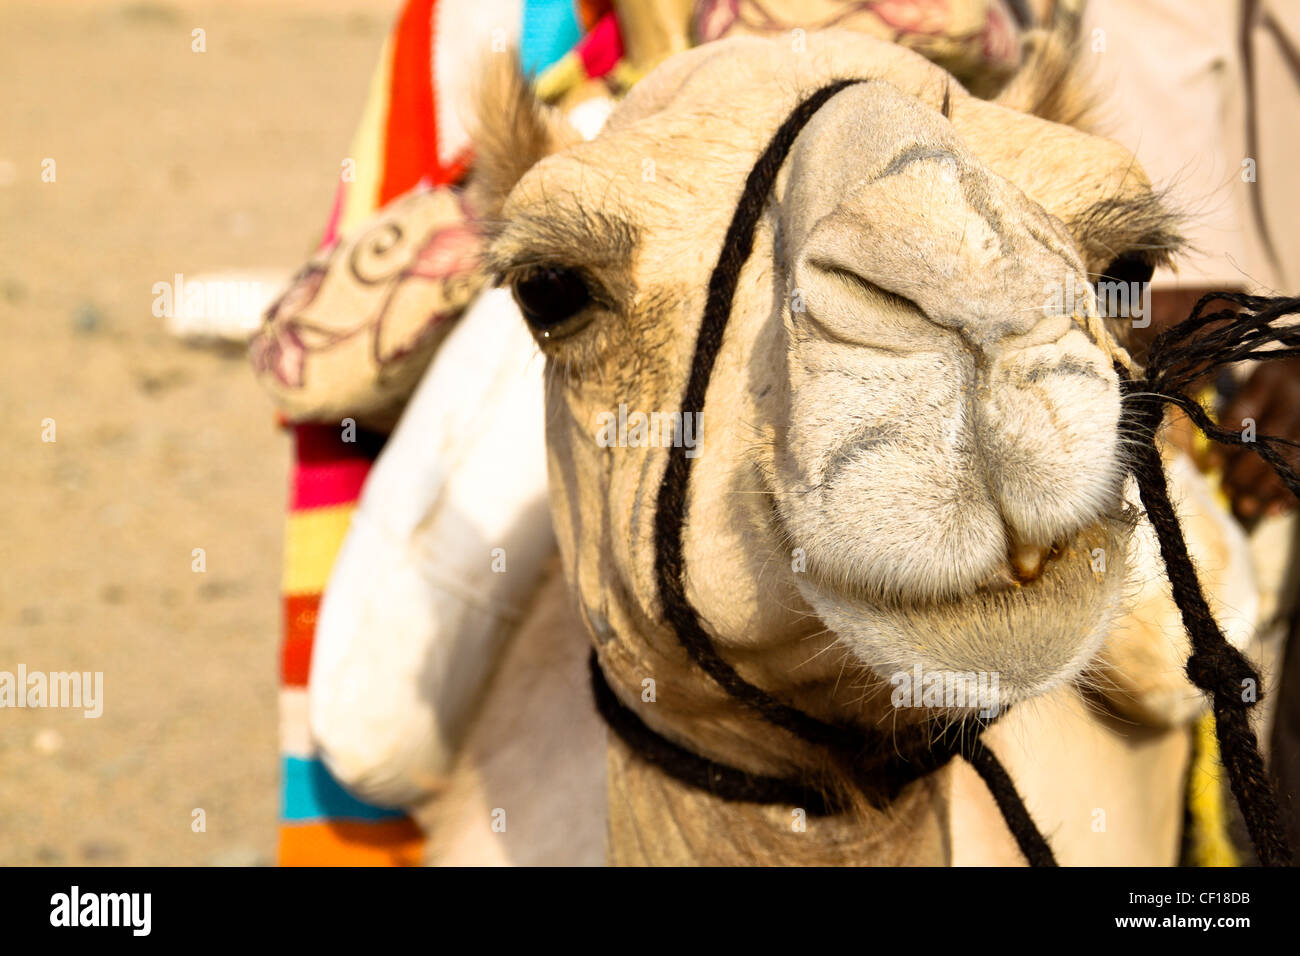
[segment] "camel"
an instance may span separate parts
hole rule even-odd
[[[486,261],[514,297],[547,362],[545,413],[550,505],[560,553],[489,685],[444,791],[419,810],[435,863],[1021,865],[1025,859],[972,765],[957,757],[876,800],[820,749],[741,705],[688,653],[659,586],[656,539],[678,511],[683,592],[718,656],[743,680],[818,721],[865,728],[888,746],[919,726],[956,731],[975,707],[897,699],[902,674],[957,675],[957,690],[992,674],[1001,718],[985,733],[1060,863],[1170,865],[1177,861],[1190,721],[1204,701],[1181,673],[1188,647],[1126,469],[1117,368],[1129,364],[1122,322],[1100,318],[1090,292],[1072,302],[1050,294],[1136,261],[1149,266],[1177,253],[1176,219],[1124,148],[1083,130],[1063,51],[1050,48],[992,102],[971,97],[945,70],[889,42],[837,30],[812,34],[795,50],[785,39],[733,38],[673,56],[638,85],[587,143],[533,99],[525,81],[499,58],[484,85],[473,200],[493,225]],[[794,141],[762,206],[707,383],[689,478],[677,502],[661,494],[673,439],[609,445],[600,424],[622,408],[670,416],[683,410],[711,283],[750,170],[781,123],[816,90],[847,79],[818,106]],[[586,660],[591,648],[614,697],[663,740],[744,774],[815,780],[847,803],[821,817],[798,805],[726,799],[665,772],[604,727],[593,706]],[[1241,532],[1212,505],[1205,481],[1171,442],[1162,448],[1187,536],[1221,627],[1238,647],[1255,639],[1258,588]]]

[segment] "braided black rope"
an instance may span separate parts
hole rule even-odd
[[[978,747],[966,756],[983,781],[995,800],[1022,853],[1032,867],[1048,867],[1057,865],[1049,844],[1037,828],[1016,791],[1012,779],[995,755],[986,747]]]
[[[1222,761],[1261,865],[1286,866],[1293,861],[1275,795],[1249,721],[1248,710],[1262,697],[1259,675],[1240,652],[1227,642],[1206,601],[1168,492],[1167,481],[1155,439],[1167,403],[1177,405],[1212,440],[1251,447],[1269,463],[1292,492],[1300,496],[1300,477],[1277,450],[1278,445],[1300,448],[1294,441],[1259,435],[1253,443],[1237,433],[1214,424],[1188,392],[1198,378],[1225,365],[1244,360],[1273,360],[1300,355],[1300,329],[1275,324],[1281,317],[1300,313],[1300,298],[1268,298],[1217,292],[1199,300],[1188,319],[1157,337],[1151,345],[1144,377],[1133,381],[1120,367],[1126,429],[1138,439],[1131,466],[1149,520],[1154,528],[1173,594],[1193,649],[1185,669],[1192,683],[1210,695]],[[1239,314],[1226,310],[1205,314],[1205,306],[1219,299],[1247,310]]]
[[[693,661],[733,697],[769,721],[810,742],[851,752],[862,744],[857,728],[821,721],[777,699],[744,680],[718,653],[685,592],[685,572],[682,547],[682,531],[687,509],[689,479],[693,460],[682,447],[669,448],[669,458],[658,496],[655,520],[656,572],[660,598],[666,615]],[[702,411],[711,374],[723,340],[740,274],[753,249],[755,230],[782,164],[797,135],[822,105],[834,95],[860,80],[837,81],[815,92],[796,107],[779,128],[749,174],[709,281],[706,302],[681,409],[684,416]]]
[[[802,779],[761,775],[739,770],[698,755],[653,730],[630,708],[623,704],[611,689],[593,650],[589,659],[590,678],[597,709],[609,727],[642,758],[678,780],[727,801],[785,805],[804,808],[810,816],[827,816],[847,809],[840,802]],[[973,745],[958,732],[930,741],[927,728],[918,726],[897,732],[891,741],[897,748],[872,761],[858,765],[858,784],[870,803],[880,808],[888,805],[906,785],[940,768],[958,754],[969,760],[989,786],[999,806],[1008,805],[1003,815],[1022,821],[1013,833],[1027,858],[1051,862],[1051,853],[1022,807],[1012,807],[1019,799],[1004,768],[987,746]],[[977,735],[992,722],[975,718]]]
[[[643,759],[680,781],[729,801],[787,805],[802,808],[811,816],[824,816],[836,813],[842,809],[819,790],[796,780],[752,774],[709,760],[675,743],[648,727],[636,713],[620,702],[606,681],[593,649],[589,662],[591,681],[598,712],[623,741]]]

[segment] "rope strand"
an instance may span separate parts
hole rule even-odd
[[[890,798],[907,783],[945,764],[960,751],[960,746],[928,747],[893,760],[866,766],[863,758],[879,747],[879,740],[861,728],[821,720],[790,705],[747,681],[719,654],[687,594],[682,534],[687,515],[692,458],[680,447],[669,448],[669,457],[659,492],[655,516],[655,572],[664,615],[688,654],[728,695],[770,723],[804,741],[831,751],[869,795],[877,786]],[[706,301],[682,405],[683,414],[702,411],[712,371],[723,342],[741,272],[753,250],[755,231],[784,160],[804,126],[833,95],[850,86],[870,80],[839,80],[822,87],[797,105],[782,123],[749,173],[708,284]],[[1006,787],[997,796],[999,808],[1020,845],[1045,844],[1014,787]],[[967,717],[955,737],[976,751],[987,721]],[[672,772],[674,765],[683,770],[682,779],[698,775],[701,769],[682,766],[704,758],[685,752],[657,765]]]

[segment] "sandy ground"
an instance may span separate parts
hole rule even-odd
[[[321,226],[395,2],[369,0],[105,3],[4,0],[0,16],[0,328],[5,336],[0,382],[0,671],[103,671],[103,716],[93,720],[68,710],[0,708],[0,863],[129,864],[271,863],[278,803],[277,704],[278,591],[289,445],[241,355],[191,349],[168,337],[152,311],[154,282],[224,268],[292,269],[305,258]],[[206,30],[206,53],[191,52],[193,29]],[[206,551],[206,573],[191,570],[194,548]],[[55,182],[41,182],[44,159],[55,159]],[[205,810],[206,832],[191,829],[194,809]],[[55,442],[42,441],[44,419],[55,420]]]

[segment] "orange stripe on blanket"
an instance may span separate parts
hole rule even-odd
[[[612,12],[613,5],[611,0],[578,0],[577,4],[580,23],[584,31],[590,31],[601,18]]]
[[[414,822],[407,818],[373,822],[346,822],[342,821],[281,826],[278,857],[281,866],[420,866],[423,837]]]

